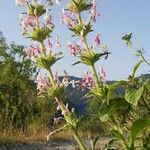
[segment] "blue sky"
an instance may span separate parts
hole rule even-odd
[[[121,39],[122,35],[131,32],[133,33],[133,40],[134,44],[137,49],[144,47],[145,51],[145,57],[150,60],[150,15],[149,11],[150,1],[148,0],[140,1],[142,0],[124,0],[126,1],[120,0],[97,0],[99,4],[99,8],[101,15],[94,26],[95,32],[89,36],[89,41],[92,42],[92,39],[98,31],[101,35],[101,40],[102,44],[107,44],[110,52],[111,52],[109,59],[105,60],[101,60],[97,63],[97,67],[101,65],[103,66],[106,72],[108,80],[112,79],[116,80],[121,79],[126,79],[131,72],[132,68],[138,59],[133,54],[124,44]],[[14,0],[0,0],[0,31],[2,31],[8,42],[14,41],[18,44],[29,45],[29,41],[24,37],[20,35],[21,29],[19,25],[19,13],[23,10],[15,5]],[[71,75],[79,76],[83,75],[86,70],[88,70],[87,66],[83,65],[78,65],[71,67],[71,66],[76,60],[75,58],[69,55],[66,47],[65,46],[67,41],[69,41],[71,37],[71,32],[67,30],[66,26],[62,26],[60,23],[59,18],[61,6],[56,6],[56,8],[52,10],[52,15],[55,17],[54,22],[57,24],[54,31],[54,35],[60,35],[63,47],[64,59],[59,61],[54,67],[54,70],[58,70],[61,76],[64,69]],[[148,73],[150,69],[146,65],[142,65],[137,73],[137,75]]]

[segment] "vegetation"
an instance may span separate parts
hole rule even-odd
[[[61,47],[60,39],[57,35],[55,48],[59,50],[54,50],[50,39],[54,26],[52,22],[52,17],[49,13],[53,5],[53,1],[46,1],[46,4],[35,0],[29,1],[24,1],[16,0],[17,4],[25,8],[23,15],[21,19],[22,34],[35,43],[27,48],[13,44],[7,45],[1,33],[0,40],[0,69],[1,73],[0,84],[0,117],[1,121],[0,126],[3,136],[9,130],[13,131],[18,130],[22,133],[28,134],[31,130],[30,136],[35,135],[40,137],[40,127],[45,133],[50,128],[50,132],[47,136],[47,140],[56,134],[65,131],[75,139],[81,150],[96,150],[96,145],[98,140],[102,135],[107,133],[111,139],[102,149],[107,150],[119,149],[120,150],[150,150],[150,80],[146,76],[136,77],[136,72],[141,64],[150,65],[149,61],[144,56],[143,49],[138,50],[134,48],[132,41],[132,33],[127,34],[121,38],[125,43],[134,53],[139,59],[127,80],[122,80],[108,84],[105,79],[105,72],[103,68],[99,72],[95,66],[98,61],[103,59],[107,59],[110,53],[108,51],[107,46],[101,46],[100,33],[96,34],[93,45],[88,44],[88,36],[93,30],[93,25],[100,14],[97,9],[97,4],[95,0],[91,1],[85,0],[70,0],[65,3],[65,8],[61,17],[63,23],[66,23],[67,27],[71,32],[80,42],[80,44],[70,43],[68,45],[69,52],[79,60],[72,65],[82,64],[86,65],[90,70],[85,74],[83,78],[76,81],[70,80],[66,71],[64,71],[64,77],[59,78],[57,72],[53,72],[53,65],[63,57],[60,51]],[[74,107],[73,99],[77,98],[70,93],[73,91],[71,85],[82,91],[81,95],[84,102],[80,108],[84,110],[80,116]],[[89,137],[92,141],[91,147],[88,147],[84,138],[84,130],[88,133]],[[41,69],[46,70],[46,75],[38,75]],[[57,124],[54,129],[54,124]]]
[[[55,111],[53,106],[51,102],[44,98],[37,97],[37,92],[36,85],[34,81],[34,78],[37,74],[38,69],[36,68],[35,64],[28,59],[26,59],[26,55],[23,50],[23,46],[16,45],[13,43],[9,46],[6,42],[5,38],[3,36],[0,32],[0,73],[1,71],[0,80],[0,134],[2,134],[1,139],[2,140],[3,135],[8,137],[8,135],[23,134],[22,137],[31,132],[31,130],[33,135],[35,132],[39,132],[40,127],[48,129],[50,121],[54,115]]]

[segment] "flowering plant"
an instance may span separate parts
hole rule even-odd
[[[138,108],[137,106],[141,98],[149,113],[149,106],[145,99],[143,101],[143,95],[146,94],[145,91],[149,93],[149,83],[146,82],[142,84],[134,78],[136,71],[141,63],[145,62],[149,65],[148,61],[144,57],[141,51],[136,51],[138,56],[142,59],[134,66],[133,72],[128,81],[120,81],[110,85],[106,83],[106,74],[103,68],[99,71],[96,69],[95,65],[101,58],[107,59],[109,54],[107,46],[101,46],[101,35],[97,33],[92,43],[94,44],[89,44],[87,37],[93,30],[93,23],[95,23],[100,13],[98,12],[96,0],[67,0],[65,8],[61,13],[61,20],[62,24],[66,24],[68,29],[72,32],[74,37],[78,38],[78,43],[74,42],[68,42],[67,44],[70,54],[78,58],[78,61],[73,64],[74,65],[81,63],[89,67],[90,71],[86,73],[81,81],[73,83],[84,91],[85,87],[89,92],[85,97],[94,101],[98,101],[99,110],[97,111],[98,119],[109,124],[110,124],[112,134],[117,138],[108,143],[109,147],[116,139],[120,140],[125,150],[131,150],[135,149],[135,141],[138,134],[150,125],[149,115],[147,113],[147,118],[142,120],[141,118],[134,119],[136,112],[134,107]],[[59,3],[59,0],[47,0],[45,4],[38,0],[16,0],[16,4],[25,8],[26,12],[21,15],[20,24],[23,30],[22,34],[31,39],[35,43],[26,49],[27,57],[33,60],[37,66],[46,70],[48,74],[44,77],[41,76],[36,79],[39,94],[46,95],[54,99],[58,105],[56,110],[60,110],[63,117],[55,118],[54,121],[57,122],[61,120],[65,120],[65,125],[59,129],[50,133],[47,137],[48,140],[51,135],[62,130],[70,131],[79,145],[81,150],[87,150],[88,148],[85,142],[81,138],[79,134],[79,125],[81,121],[80,119],[76,117],[74,109],[70,110],[64,100],[67,96],[66,91],[66,87],[73,82],[69,82],[67,73],[65,72],[64,80],[60,81],[57,72],[53,73],[52,67],[59,59],[63,58],[61,51],[55,52],[53,50],[52,44],[50,36],[53,31],[54,26],[50,10],[54,3]],[[132,48],[131,37],[132,34],[128,34],[122,38],[128,46]],[[125,94],[117,95],[114,91],[122,85],[125,89]],[[130,127],[121,124],[123,120],[128,121],[128,117],[133,118]],[[57,50],[61,48],[60,40],[58,36],[56,39],[56,44]],[[97,136],[92,144],[92,149],[94,150],[98,138]],[[128,133],[129,140],[126,140],[126,137],[124,133]],[[124,116],[123,112],[129,112],[128,116]],[[118,111],[121,111],[120,118],[118,116]],[[87,17],[85,19],[83,14],[87,13]],[[135,127],[141,124],[141,127]]]

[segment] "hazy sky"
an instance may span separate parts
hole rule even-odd
[[[146,58],[150,60],[150,12],[149,14],[150,8],[150,0],[97,0],[99,4],[99,9],[102,15],[98,19],[95,25],[95,32],[89,37],[89,41],[92,42],[92,39],[98,31],[101,35],[101,40],[102,44],[107,44],[111,53],[109,59],[105,60],[101,60],[97,63],[97,67],[101,65],[105,70],[107,75],[107,79],[126,79],[131,72],[131,68],[133,67],[134,63],[138,60],[132,53],[124,44],[121,39],[122,35],[127,33],[132,32],[134,36],[134,44],[137,49],[144,47],[145,53]],[[15,5],[14,0],[0,0],[0,31],[2,31],[8,42],[14,41],[18,44],[29,45],[29,41],[24,37],[20,35],[21,29],[19,25],[19,13],[23,10],[16,6]],[[58,70],[61,76],[64,69],[71,75],[77,76],[81,77],[88,68],[84,65],[78,65],[71,67],[71,65],[77,60],[68,54],[68,50],[65,46],[67,41],[69,41],[71,36],[71,32],[67,30],[66,25],[62,26],[59,18],[60,14],[61,6],[55,6],[57,7],[51,12],[54,17],[54,22],[57,24],[54,31],[53,35],[59,35],[63,41],[62,45],[64,45],[62,50],[65,56],[64,59],[60,60],[54,67],[54,70]],[[150,68],[146,67],[146,65],[142,65],[139,70],[137,74],[138,75],[146,73],[149,73]]]

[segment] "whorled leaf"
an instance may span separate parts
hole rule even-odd
[[[50,67],[54,64],[60,59],[64,57],[60,56],[62,54],[60,53],[57,54],[50,54],[46,56],[37,57],[36,62],[38,66],[49,70]]]
[[[78,12],[81,13],[83,11],[90,9],[91,5],[88,1],[89,0],[71,0],[67,5],[66,7],[68,7],[66,8],[76,13]]]
[[[61,98],[66,99],[66,87],[63,85],[54,85],[56,86],[52,86],[48,88],[47,92],[48,96],[52,98],[57,97]]]
[[[39,5],[35,6],[34,5],[30,5],[28,8],[28,14],[32,16],[36,16],[40,17],[41,16],[45,13],[46,13],[46,10],[45,10],[43,5]],[[35,13],[36,11],[36,15]]]
[[[34,41],[43,42],[46,38],[50,36],[50,33],[53,31],[50,29],[45,27],[41,28],[42,27],[35,27],[37,28],[33,28],[33,30],[31,34],[31,37],[27,37],[30,38]]]
[[[69,28],[70,31],[71,29],[72,33],[73,31],[75,35],[80,37],[82,34],[83,38],[85,36],[90,32],[92,32],[92,28],[91,30],[92,26],[90,23],[90,22],[86,24],[80,23],[82,24],[78,24],[74,26]]]
[[[95,51],[91,49],[90,48],[88,52],[88,50],[84,50],[80,55],[79,57],[80,59],[81,60],[73,64],[74,65],[81,63],[88,65],[93,65],[103,56],[107,54],[103,53],[98,53]]]

